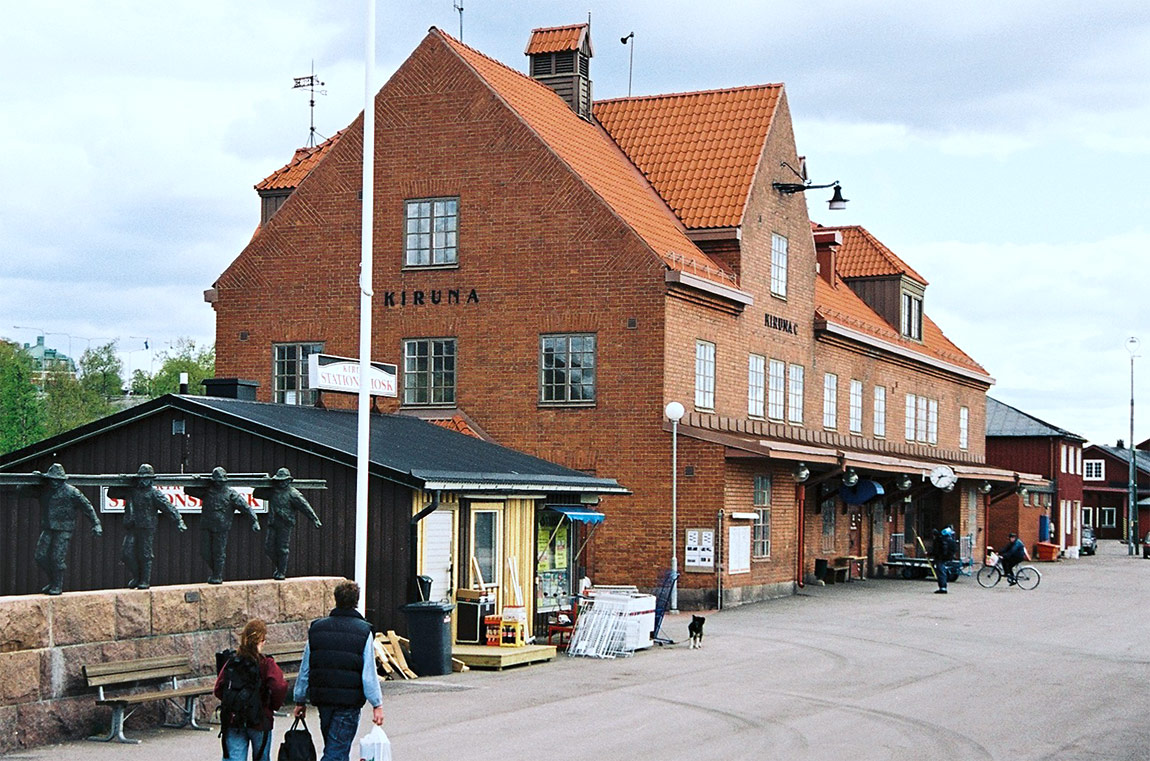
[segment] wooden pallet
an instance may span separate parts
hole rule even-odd
[[[407,663],[406,657],[410,652],[410,643],[408,639],[397,635],[393,630],[389,630],[386,635],[380,633],[376,634],[374,645],[377,665],[388,679],[414,679],[418,676],[412,671]],[[452,657],[452,667],[454,672],[466,672],[470,668],[462,661]]]
[[[459,660],[470,668],[501,670],[508,667],[548,661],[553,660],[557,652],[556,645],[527,645],[519,647],[492,647],[481,645],[472,645],[454,644],[453,649],[453,660]]]

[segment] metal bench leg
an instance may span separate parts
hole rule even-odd
[[[108,742],[114,740],[121,743],[128,744],[140,744],[140,740],[127,738],[123,733],[125,718],[126,720],[125,707],[122,705],[114,705],[112,708],[112,714],[110,730],[107,736],[91,736],[87,739],[94,741]]]
[[[210,727],[199,725],[196,719],[196,702],[198,696],[192,695],[187,695],[184,699],[184,704],[181,710],[182,716],[182,720],[179,724],[170,723],[166,723],[162,726],[170,728],[182,728],[189,727],[193,729],[205,731],[210,731]]]

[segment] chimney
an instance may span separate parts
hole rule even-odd
[[[1124,442],[1121,438],[1117,440],[1116,448],[1120,449],[1124,449]]]
[[[256,401],[256,390],[259,385],[257,381],[233,378],[211,378],[202,380],[201,384],[205,387],[205,395],[211,397],[226,398],[250,401]]]
[[[814,228],[813,233],[816,251],[816,256],[819,275],[832,286],[836,284],[837,276],[837,252],[842,243],[842,233],[838,230],[819,228]]]
[[[590,121],[592,117],[592,85],[589,75],[589,60],[593,56],[589,24],[577,24],[562,27],[540,28],[533,30],[525,52],[529,59],[530,76],[554,90],[581,118]]]

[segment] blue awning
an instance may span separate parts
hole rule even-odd
[[[598,524],[604,521],[605,517],[603,513],[593,510],[581,505],[546,505],[545,509],[560,513],[572,521],[578,521],[590,524]]]
[[[875,497],[884,494],[883,486],[876,481],[864,479],[860,479],[853,487],[842,486],[840,489],[840,496],[846,504],[854,505],[863,504],[869,501]]]

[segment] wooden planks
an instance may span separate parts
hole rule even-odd
[[[490,647],[482,645],[467,645],[455,644],[453,648],[454,660],[458,659],[470,668],[502,670],[507,667],[543,662],[553,660],[558,650],[554,645],[527,645],[520,647]]]

